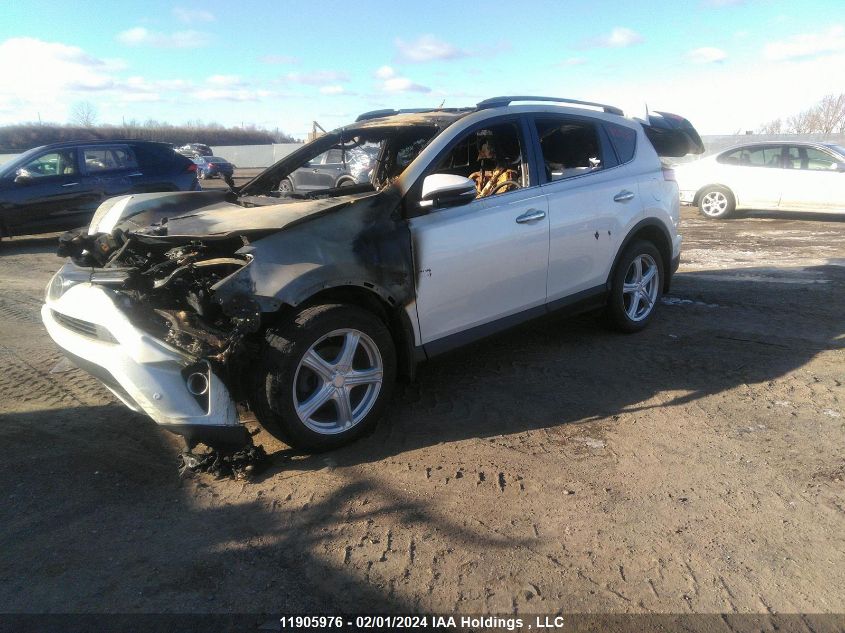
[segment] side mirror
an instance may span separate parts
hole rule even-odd
[[[421,194],[421,207],[431,206],[437,208],[461,205],[475,200],[477,193],[475,182],[469,178],[448,174],[433,174],[426,177],[423,182]]]
[[[14,180],[15,183],[21,185],[27,185],[32,183],[33,179],[30,173],[22,168],[17,170]]]

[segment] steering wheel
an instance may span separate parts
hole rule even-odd
[[[522,186],[516,181],[512,180],[508,180],[499,183],[495,186],[493,188],[488,195],[490,196],[495,195],[504,187],[511,187],[514,189],[518,189]]]

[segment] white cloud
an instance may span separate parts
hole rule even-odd
[[[721,49],[713,47],[702,47],[688,51],[686,57],[691,63],[702,64],[722,62],[727,58],[727,54]]]
[[[127,46],[149,46],[159,48],[195,48],[206,46],[211,39],[207,33],[191,30],[164,33],[151,31],[144,27],[135,27],[118,33],[116,39]]]
[[[175,7],[172,11],[173,15],[179,20],[187,24],[204,23],[216,21],[216,16],[212,13],[208,11],[200,9],[181,7]]]
[[[344,94],[346,91],[344,87],[339,85],[328,85],[320,88],[319,93],[326,95],[335,95]]]
[[[320,70],[316,71],[287,73],[286,79],[291,82],[309,85],[318,85],[335,84],[341,82],[347,82],[349,79],[347,72],[327,70]]]
[[[645,38],[637,32],[627,27],[614,27],[609,34],[590,40],[585,41],[581,47],[588,47],[622,48],[635,45],[643,42]]]
[[[384,92],[393,93],[413,92],[418,93],[427,93],[431,92],[431,88],[414,82],[408,78],[396,76],[388,79],[383,82],[381,88]]]
[[[385,65],[378,68],[375,72],[375,76],[380,79],[385,80],[390,78],[396,76],[396,72],[391,66]]]
[[[822,54],[838,52],[845,50],[845,29],[839,24],[823,32],[798,34],[767,44],[764,50],[764,58],[773,61],[780,61],[814,57]]]
[[[397,38],[395,42],[398,60],[412,63],[425,62],[437,60],[449,60],[467,57],[469,53],[441,40],[430,34],[425,34],[412,41],[407,41]]]
[[[219,74],[217,75],[212,75],[206,79],[206,83],[216,86],[225,87],[240,86],[244,83],[240,77],[236,75],[225,75]]]
[[[379,90],[389,93],[401,93],[405,92],[428,93],[432,92],[432,88],[417,83],[406,77],[402,76],[392,67],[388,65],[383,65],[374,72],[374,76],[379,80],[378,86]]]

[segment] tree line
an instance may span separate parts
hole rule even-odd
[[[767,134],[822,134],[845,133],[845,92],[837,95],[831,94],[826,96],[815,105],[808,109],[786,118],[779,118],[762,125],[758,133]]]
[[[254,126],[240,127],[226,127],[216,123],[190,122],[178,125],[152,120],[141,122],[131,120],[119,125],[102,124],[96,125],[91,121],[66,124],[44,123],[28,123],[0,126],[0,153],[10,153],[21,152],[34,147],[62,141],[132,139],[166,142],[179,146],[189,143],[203,143],[213,147],[217,145],[254,145],[276,143],[292,143],[297,141],[279,129],[269,130]]]

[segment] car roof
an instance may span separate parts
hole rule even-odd
[[[150,141],[135,139],[110,139],[108,140],[82,140],[64,141],[36,147],[26,150],[28,152],[37,150],[58,149],[81,146],[94,146],[122,144],[127,144],[170,147],[168,144],[162,142]]]

